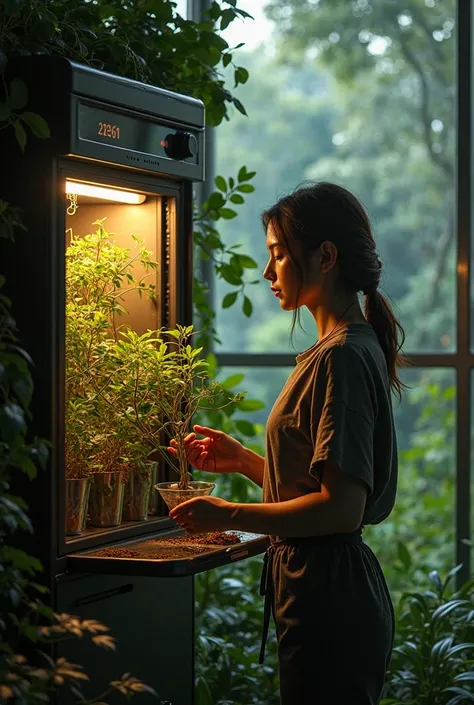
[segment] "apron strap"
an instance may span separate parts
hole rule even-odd
[[[264,663],[265,650],[268,634],[270,621],[272,597],[273,597],[273,572],[272,568],[274,552],[271,545],[265,553],[260,584],[260,595],[264,597],[264,603],[263,624],[261,642],[259,657],[259,665]]]

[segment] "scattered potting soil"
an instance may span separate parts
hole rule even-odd
[[[197,546],[190,547],[182,546],[165,546],[164,545],[151,547],[151,551],[149,546],[143,546],[138,549],[129,549],[125,547],[107,548],[94,552],[93,556],[117,558],[153,559],[174,560],[184,558],[188,558],[194,555],[198,555],[207,551],[207,547]]]
[[[166,543],[174,545],[188,544],[207,545],[213,545],[220,546],[233,545],[241,542],[239,535],[235,533],[224,533],[215,531],[211,533],[173,537],[161,539],[157,539],[155,543]]]
[[[207,552],[213,548],[241,543],[240,535],[233,533],[212,532],[205,534],[173,537],[141,541],[133,547],[113,547],[101,549],[90,554],[99,557],[149,559],[165,559],[169,560],[187,558]]]

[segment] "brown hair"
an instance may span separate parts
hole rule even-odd
[[[344,285],[349,292],[365,294],[365,317],[374,330],[386,359],[391,389],[400,397],[404,385],[398,375],[397,368],[405,363],[400,352],[405,339],[404,330],[396,318],[389,302],[378,289],[382,271],[382,263],[378,256],[369,218],[363,206],[350,191],[334,183],[321,182],[308,186],[299,187],[293,193],[282,198],[261,215],[265,231],[271,221],[276,236],[285,248],[300,282],[300,290],[303,282],[305,254],[316,250],[324,240],[331,240],[337,247],[339,265]],[[303,250],[301,260],[294,255],[291,244],[295,238],[301,243]],[[291,332],[293,333],[296,322],[300,320],[300,312],[297,308],[294,312]]]

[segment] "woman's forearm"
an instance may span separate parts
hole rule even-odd
[[[264,458],[257,453],[247,448],[243,447],[243,450],[240,461],[240,466],[239,471],[259,486],[262,487],[263,483],[264,465]]]
[[[308,494],[291,500],[275,503],[253,504],[233,504],[229,525],[229,529],[276,536],[293,537],[318,536],[355,531],[360,524],[360,518],[347,503],[333,501],[325,492]]]

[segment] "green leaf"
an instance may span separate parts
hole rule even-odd
[[[234,97],[233,97],[232,101],[235,106],[240,113],[246,116],[247,116],[246,110],[241,102],[241,101]]]
[[[9,119],[12,111],[8,103],[2,102],[0,102],[0,119],[1,121],[5,121]]]
[[[223,176],[218,175],[217,177],[216,175],[215,182],[216,186],[220,191],[225,192],[227,191],[227,183]]]
[[[239,171],[238,176],[238,182],[240,183],[244,182],[249,181],[255,177],[256,173],[255,171],[251,172],[248,172],[246,167],[244,164]]]
[[[8,99],[9,103],[14,110],[18,110],[22,108],[26,105],[28,98],[28,90],[26,84],[22,80],[15,78],[10,84]]]
[[[239,384],[245,379],[245,375],[240,373],[230,376],[221,382],[222,387],[227,390],[232,389]]]
[[[253,307],[251,300],[246,296],[244,296],[244,299],[242,308],[243,312],[246,317],[250,317],[252,315]]]
[[[236,255],[239,259],[240,265],[244,268],[249,269],[253,269],[258,268],[258,264],[251,257],[247,255],[243,255],[239,254],[240,255]]]
[[[234,194],[230,196],[230,201],[235,204],[242,204],[246,201],[245,200],[241,195],[237,194]]]
[[[261,410],[265,408],[265,403],[260,400],[254,399],[245,399],[238,403],[238,408],[243,411],[249,412]]]
[[[233,268],[236,274],[240,277],[242,276],[243,272],[243,268],[240,262],[239,257],[237,254],[233,254],[230,259],[229,261],[229,265]]]
[[[224,54],[222,58],[223,66],[225,67],[229,66],[228,65],[232,60],[232,54],[228,53],[229,54]]]
[[[40,115],[36,113],[28,111],[22,112],[19,117],[26,123],[31,130],[33,134],[37,137],[41,139],[46,139],[50,137],[50,132],[49,127],[45,119]]]
[[[453,686],[445,688],[442,692],[447,692],[454,693],[463,697],[462,703],[474,702],[474,695],[466,690],[458,687]]]
[[[244,164],[239,170],[237,178],[239,183],[241,183],[246,180],[247,174],[247,169],[245,165]]]
[[[195,691],[196,705],[214,705],[214,699],[209,685],[207,681],[203,675],[199,675],[196,680]]]
[[[243,419],[237,419],[235,423],[236,428],[239,432],[248,437],[252,437],[256,436],[257,432],[254,424],[253,424],[247,420]]]
[[[237,212],[232,209],[228,208],[220,208],[219,211],[219,215],[223,218],[227,220],[233,219],[237,216]]]
[[[234,75],[235,83],[236,85],[241,84],[245,84],[247,81],[249,77],[249,72],[243,67],[237,67],[235,70]]]
[[[255,187],[253,185],[249,184],[241,184],[237,186],[237,190],[243,193],[251,193],[255,191]]]
[[[434,570],[429,573],[429,578],[431,582],[435,587],[439,593],[442,591],[443,587],[441,579],[439,574],[438,571]]]
[[[216,267],[218,275],[222,277],[225,281],[232,285],[236,286],[240,286],[242,283],[241,277],[237,273],[229,264],[224,263],[217,268]]]
[[[25,130],[22,124],[17,120],[14,125],[15,136],[18,144],[22,152],[24,152],[27,140],[27,135]]]
[[[206,209],[210,209],[218,211],[225,204],[225,200],[223,196],[220,192],[216,191],[217,192],[213,192],[207,201],[204,205]]]
[[[222,308],[226,309],[227,308],[231,307],[235,302],[237,298],[238,294],[238,292],[233,291],[235,292],[230,292],[225,295],[222,301]]]
[[[235,18],[235,14],[233,10],[231,9],[227,9],[222,12],[221,16],[220,29],[222,31],[226,29],[229,25]]]
[[[214,375],[216,370],[218,366],[217,359],[214,353],[208,353],[206,357],[206,363],[207,361],[209,371],[212,376]]]
[[[404,568],[407,570],[411,569],[412,561],[411,556],[406,546],[402,541],[397,541],[397,551],[398,557]]]

